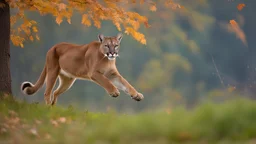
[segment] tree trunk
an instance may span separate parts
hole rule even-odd
[[[0,93],[3,93],[12,94],[11,85],[10,63],[10,8],[8,3],[4,0],[0,0],[0,3],[4,4],[4,6],[1,6],[0,9]]]

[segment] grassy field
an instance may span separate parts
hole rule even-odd
[[[166,112],[147,112],[135,114],[118,114],[114,112],[102,113],[93,113],[80,111],[70,107],[66,108],[60,107],[48,107],[44,105],[35,103],[31,104],[25,102],[8,100],[1,100],[0,105],[0,144],[5,143],[19,143],[23,144],[38,143],[54,143],[67,144],[72,143],[76,144],[80,143],[93,144],[166,144],[174,144],[178,143],[187,144],[212,144],[216,143],[225,144],[252,144],[256,143],[256,102],[243,99],[239,99],[219,104],[209,103],[205,103],[190,111],[180,108],[173,109],[168,115]]]

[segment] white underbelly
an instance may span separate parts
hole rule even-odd
[[[72,78],[77,78],[75,76],[67,72],[62,69],[60,71],[61,74],[67,77]]]
[[[76,79],[85,80],[90,80],[88,78],[78,77],[62,69],[60,71],[61,74],[67,77]]]

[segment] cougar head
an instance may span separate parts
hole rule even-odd
[[[117,34],[117,36],[108,37],[103,35],[104,34],[100,34],[99,33],[98,38],[101,43],[101,47],[100,45],[101,51],[104,55],[106,57],[110,60],[115,60],[115,59],[118,55],[118,54],[120,47],[120,43],[122,39],[122,37],[123,37],[121,33]]]

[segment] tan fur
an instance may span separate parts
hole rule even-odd
[[[116,60],[114,56],[118,56],[119,46],[123,35],[119,34],[115,37],[104,37],[103,35],[99,35],[99,41],[94,41],[88,44],[80,45],[73,44],[69,43],[60,43],[52,47],[47,53],[45,66],[38,80],[34,85],[29,82],[24,82],[21,86],[23,93],[30,95],[35,93],[39,90],[46,80],[46,87],[44,95],[45,100],[46,104],[56,104],[58,96],[68,90],[72,86],[76,79],[89,80],[99,85],[105,89],[111,97],[116,97],[120,95],[119,89],[123,91],[129,95],[138,102],[144,98],[142,94],[136,91],[136,89],[125,80],[118,71],[116,65]],[[53,97],[51,101],[51,94],[54,86],[56,82],[57,78],[59,78],[60,83],[57,89],[53,93]]]

